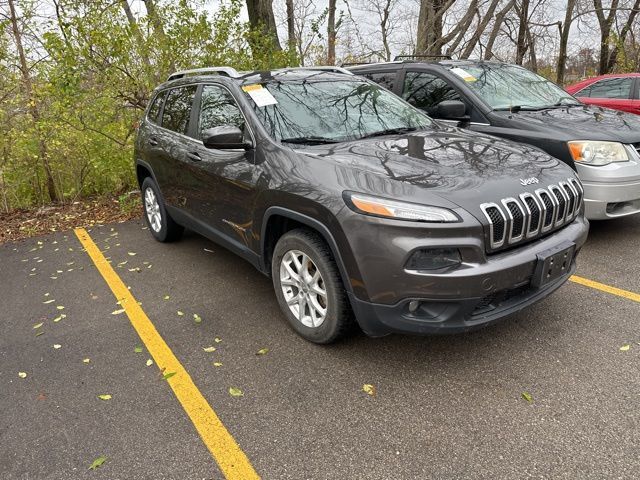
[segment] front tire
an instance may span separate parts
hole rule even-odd
[[[171,242],[179,239],[184,231],[184,227],[176,223],[168,214],[158,187],[154,180],[150,177],[146,177],[143,182],[141,187],[145,221],[149,230],[156,240],[163,242]]]
[[[272,277],[277,300],[291,327],[301,336],[309,341],[320,344],[327,344],[333,342],[346,335],[352,328],[354,324],[352,311],[335,261],[327,244],[315,233],[306,229],[297,229],[286,233],[277,241],[272,260]]]

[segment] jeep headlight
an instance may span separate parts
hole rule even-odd
[[[397,201],[356,193],[351,193],[345,192],[344,197],[347,204],[351,209],[359,213],[375,216],[395,219],[428,222],[456,222],[460,221],[459,217],[452,211],[445,208]]]
[[[596,166],[600,166],[607,165],[614,162],[625,162],[629,160],[629,156],[625,147],[622,143],[617,142],[599,141],[570,141],[568,144],[571,155],[574,161],[579,163]]]

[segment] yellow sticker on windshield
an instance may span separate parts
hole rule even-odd
[[[269,91],[268,89],[259,84],[255,84],[251,85],[242,86],[242,90],[249,94],[249,95],[254,101],[258,107],[263,107],[277,104],[276,100]]]
[[[242,86],[242,90],[246,92],[248,92],[258,90],[263,88],[262,85],[258,84],[254,84],[252,85],[248,85]]]
[[[451,72],[462,78],[464,81],[469,82],[474,82],[478,80],[475,77],[465,70],[461,68],[456,67],[451,69]]]

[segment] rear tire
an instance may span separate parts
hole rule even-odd
[[[154,180],[150,177],[146,177],[143,182],[141,188],[145,222],[149,230],[156,240],[163,242],[169,242],[177,240],[181,237],[185,228],[176,223],[170,216],[167,211],[159,189]]]
[[[276,244],[272,260],[272,277],[276,296],[279,304],[291,327],[301,336],[309,341],[320,344],[327,344],[335,341],[349,333],[355,324],[347,295],[342,282],[337,265],[327,244],[315,232],[305,229],[295,229],[283,235]]]

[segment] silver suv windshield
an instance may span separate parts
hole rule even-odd
[[[514,109],[531,110],[538,110],[569,105],[582,105],[577,100],[559,87],[545,78],[519,66],[518,65],[488,64],[465,65],[460,67],[454,66],[448,67],[451,72],[461,77],[472,90],[477,94],[494,110],[510,110]]]
[[[273,138],[282,142],[297,143],[332,143],[382,135],[407,132],[427,128],[434,124],[428,116],[379,86],[358,80],[315,80],[309,81],[273,81],[257,86],[244,86],[243,89],[252,100],[255,112],[266,129]],[[269,105],[260,106],[250,92],[253,88],[266,89],[272,98],[264,102],[265,92],[261,92],[262,103],[276,102]]]

